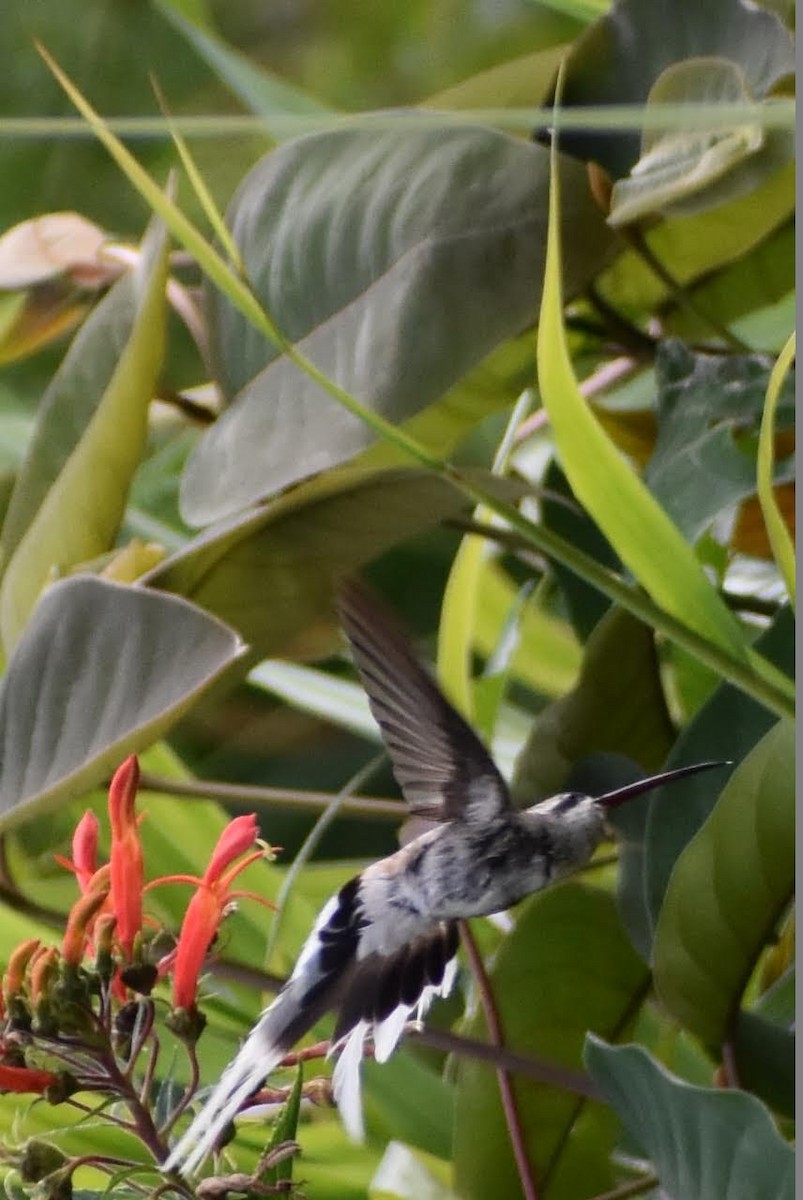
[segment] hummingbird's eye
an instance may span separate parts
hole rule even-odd
[[[584,793],[572,792],[567,792],[556,797],[552,809],[553,814],[560,815],[570,811],[587,798]]]

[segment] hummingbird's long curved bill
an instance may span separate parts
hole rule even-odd
[[[610,809],[617,807],[623,803],[656,788],[680,779],[708,770],[733,765],[729,760],[721,760],[693,764],[651,776],[622,787],[598,797],[597,802],[605,808]]]

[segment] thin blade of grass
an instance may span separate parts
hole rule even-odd
[[[537,366],[543,404],[549,413],[552,429],[565,473],[579,502],[588,510],[633,575],[662,609],[743,663],[747,663],[747,645],[742,630],[709,581],[693,551],[669,517],[606,434],[580,390],[572,368],[563,321],[559,211],[559,179],[556,136],[552,140],[550,213],[543,295],[538,329]]]

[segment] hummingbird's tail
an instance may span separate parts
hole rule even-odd
[[[359,1090],[359,1067],[365,1035],[372,1035],[376,1059],[382,1062],[391,1054],[412,1014],[422,1016],[433,996],[448,994],[454,974],[458,941],[457,924],[452,921],[435,921],[409,914],[409,906],[395,907],[391,900],[394,875],[368,871],[348,882],[327,902],[303,948],[289,980],[263,1014],[196,1117],[159,1169],[164,1173],[177,1172],[188,1177],[196,1172],[242,1106],[305,1033],[332,1007],[339,1011],[330,1047],[341,1051],[333,1079],[334,1095],[347,1130],[359,1141],[363,1133]]]
[[[309,982],[293,977],[265,1011],[233,1060],[228,1066],[200,1112],[160,1168],[163,1173],[178,1172],[186,1176],[194,1174],[213,1149],[248,1097],[260,1088],[267,1075],[279,1064],[299,1038],[313,1025],[320,1015],[320,1006],[314,1005],[304,1008],[302,996]]]

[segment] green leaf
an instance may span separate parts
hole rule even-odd
[[[695,353],[678,341],[672,340],[660,344],[656,364],[658,388],[658,438],[645,476],[654,494],[689,540],[696,541],[721,511],[756,493],[756,439],[771,370],[765,356],[751,355],[718,356]],[[783,392],[781,426],[786,429],[794,428],[794,375],[788,377]],[[794,480],[794,456],[789,456],[773,473],[776,484]]]
[[[148,413],[164,351],[167,236],[161,224],[155,221],[144,242],[138,266],[115,286],[82,328],[44,398],[31,447],[20,470],[2,533],[2,548],[7,563],[0,593],[0,628],[7,653],[18,639],[41,590],[53,572],[64,572],[111,549],[122,518],[130,484],[142,456],[146,440]]]
[[[585,1034],[589,1028],[611,1038],[621,1035],[634,1015],[648,976],[620,928],[613,899],[605,893],[571,883],[537,894],[522,908],[514,931],[503,943],[491,971],[491,981],[507,1047],[573,1070],[578,1068]],[[609,1160],[615,1138],[615,1127],[598,1105],[545,1084],[514,1077],[515,1093],[526,1145],[543,1200],[573,1200],[611,1187],[614,1179]],[[459,1060],[454,1150],[456,1190],[464,1200],[486,1200],[491,1196],[518,1197],[521,1193],[493,1069],[468,1060]],[[465,1032],[487,1040],[484,1019],[477,1014]]]
[[[339,577],[353,571],[404,539],[429,528],[437,521],[458,514],[466,503],[453,484],[428,472],[398,469],[366,475],[356,471],[328,472],[299,486],[266,506],[208,529],[146,576],[147,584],[184,595],[235,628],[259,657],[285,655],[304,658],[321,658],[336,646],[333,591]]]
[[[670,791],[662,789],[650,797],[644,849],[644,884],[645,900],[653,930],[659,917],[669,879],[679,855],[712,812],[723,781],[729,777],[726,767],[716,780],[705,774],[685,781],[682,804],[678,804]],[[666,765],[668,769],[710,758],[739,761],[773,725],[773,716],[761,705],[729,684],[723,683],[682,732]],[[769,661],[791,675],[794,669],[795,625],[789,609],[782,609],[755,646]]]
[[[543,404],[548,412],[562,466],[574,492],[621,558],[657,604],[699,634],[744,662],[747,652],[743,633],[707,578],[688,543],[608,437],[578,387],[571,365],[562,315],[558,195],[559,183],[557,173],[552,176],[551,212],[541,316],[538,329],[538,372]],[[672,572],[666,571],[666,563],[672,562]]]
[[[755,1097],[735,1090],[711,1089],[692,1086],[665,1071],[638,1046],[612,1047],[589,1035],[584,1058],[589,1071],[617,1111],[629,1133],[654,1165],[667,1200],[793,1200],[794,1193],[794,1153],[778,1134],[770,1114]]]
[[[154,742],[245,649],[231,630],[184,601],[138,588],[120,586],[91,576],[80,576],[54,584],[43,596],[12,655],[0,691],[0,822],[4,828],[43,814],[98,783],[127,754]]]
[[[506,60],[466,78],[427,98],[422,107],[432,110],[494,109],[506,107],[529,107],[542,102],[567,48],[566,43],[559,43]]]
[[[310,136],[278,147],[248,175],[230,207],[229,222],[256,296],[286,337],[329,378],[387,420],[401,424],[442,397],[502,343],[535,321],[547,218],[548,152],[483,127],[381,129],[344,129]],[[201,441],[187,468],[182,496],[184,516],[193,524],[208,524],[306,476],[348,459],[374,441],[374,434],[253,328],[226,296],[210,294],[211,335],[216,375],[231,404]],[[590,197],[581,167],[564,161],[566,189],[565,226],[571,238],[566,284],[571,294],[590,279],[610,248],[610,234]]]
[[[617,181],[612,191],[609,221],[614,227],[630,223],[655,213],[693,214],[726,202],[756,189],[764,180],[793,158],[792,138],[787,130],[772,130],[765,133],[759,121],[740,125],[698,130],[658,131],[644,130],[641,156],[628,176]],[[652,105],[687,103],[705,105],[713,112],[717,105],[739,104],[749,105],[753,100],[740,66],[723,58],[691,58],[665,68],[652,87],[647,102],[647,110]]]
[[[568,55],[562,102],[565,106],[645,103],[655,82],[669,65],[705,56],[728,60],[740,67],[751,94],[762,99],[782,78],[793,73],[793,44],[789,33],[775,16],[758,7],[735,0],[676,0],[671,4],[656,5],[649,0],[616,0],[611,9],[579,37]],[[563,134],[564,146],[571,154],[600,163],[615,180],[627,174],[639,158],[639,138],[635,132],[616,131]]]
[[[658,769],[672,745],[673,731],[662,692],[653,633],[647,626],[619,608],[612,608],[600,621],[587,644],[577,684],[572,691],[542,710],[517,762],[512,788],[528,805],[562,789],[572,766],[585,757],[597,753],[618,753],[640,763],[647,770]]]
[[[671,877],[656,930],[654,946],[655,983],[663,1003],[680,1022],[713,1048],[725,1040],[742,994],[757,959],[792,895],[794,870],[794,732],[791,722],[779,722],[767,733],[736,770],[707,822],[679,857]]]

